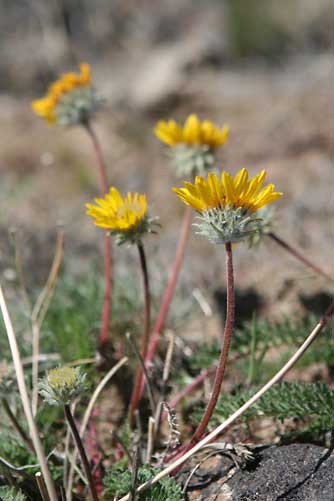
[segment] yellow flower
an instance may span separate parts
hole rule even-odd
[[[212,149],[216,149],[220,146],[226,143],[227,139],[228,139],[229,127],[225,125],[221,128],[217,127],[214,123],[208,120],[201,122],[195,114],[190,114],[182,128],[175,120],[163,121],[158,122],[154,130],[157,137],[164,143],[172,147],[174,147],[180,144],[193,145],[206,145]]]
[[[266,174],[265,169],[251,179],[248,179],[248,170],[244,168],[233,178],[228,172],[222,172],[221,181],[215,173],[209,173],[207,180],[200,176],[196,177],[194,184],[188,182],[184,182],[184,188],[173,188],[173,190],[181,199],[185,203],[201,213],[209,209],[230,207],[236,209],[244,209],[246,212],[253,213],[262,207],[271,203],[281,197],[283,193],[279,192],[275,192],[275,186],[270,184],[263,188],[262,187]]]
[[[140,195],[136,193],[133,195],[128,192],[126,197],[123,198],[115,187],[111,187],[109,193],[103,198],[96,198],[95,201],[98,205],[86,204],[87,210],[88,208],[87,214],[94,218],[95,225],[113,231],[125,232],[133,230],[143,221],[147,213],[147,203],[145,194]]]
[[[49,86],[48,91],[45,97],[41,99],[35,100],[32,103],[32,108],[38,116],[39,115],[51,124],[57,121],[56,107],[61,103],[62,98],[74,90],[90,86],[91,82],[90,71],[90,66],[86,63],[82,63],[80,66],[80,74],[72,73],[72,72],[63,74],[58,80]]]
[[[50,370],[48,374],[48,378],[50,386],[55,389],[61,388],[67,386],[72,386],[76,383],[77,379],[77,372],[75,368],[64,366],[66,367],[61,367]]]

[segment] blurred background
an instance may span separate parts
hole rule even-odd
[[[277,205],[277,233],[302,251],[333,275],[334,211],[334,115],[334,0],[207,0],[170,0],[163,2],[148,0],[16,0],[2,0],[0,4],[0,167],[1,171],[0,224],[1,279],[7,287],[16,283],[13,246],[9,230],[15,229],[20,235],[29,288],[39,287],[45,281],[52,258],[58,222],[62,222],[65,232],[65,256],[63,273],[84,281],[93,270],[101,268],[101,235],[85,214],[85,204],[98,194],[94,157],[89,139],[81,128],[62,129],[48,126],[31,111],[30,102],[44,94],[49,83],[66,70],[76,71],[79,62],[86,60],[91,66],[94,85],[107,101],[94,124],[105,154],[110,182],[123,190],[147,191],[152,213],[161,217],[161,234],[146,239],[155,291],[163,288],[176,244],[184,208],[169,189],[179,183],[170,166],[166,149],[152,134],[157,119],[175,118],[183,122],[190,112],[231,127],[230,140],[221,150],[220,165],[233,173],[245,165],[253,175],[262,168],[268,169],[268,179],[286,194]],[[250,316],[254,309],[276,317],[310,309],[317,312],[327,305],[330,286],[267,240],[254,250],[240,244],[236,249],[236,280],[243,303],[249,304]],[[201,311],[191,292],[198,288],[214,310],[224,294],[224,251],[202,240],[193,229],[182,275],[186,300]],[[136,250],[122,247],[115,250],[119,276],[124,269],[138,279]]]

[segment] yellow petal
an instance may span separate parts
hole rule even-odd
[[[224,194],[221,183],[220,182],[216,174],[212,173],[208,173],[208,184],[213,195],[213,196],[217,201],[217,207],[221,201],[222,202],[224,198]]]
[[[243,191],[244,191],[247,186],[248,178],[248,173],[247,169],[243,168],[236,175],[234,179],[235,193],[237,198]]]
[[[203,201],[198,198],[193,197],[185,188],[172,188],[172,191],[176,193],[179,197],[185,204],[190,206],[196,210],[200,212],[206,208],[206,207]]]
[[[224,188],[226,199],[226,204],[234,205],[235,200],[234,191],[235,193],[234,186],[234,181],[232,177],[229,173],[223,171],[222,176],[222,184]]]
[[[196,176],[195,181],[195,187],[196,187],[199,194],[200,199],[202,200],[207,207],[214,207],[215,205],[215,201],[212,193],[208,184],[204,178],[200,176]]]
[[[185,143],[194,144],[199,144],[200,142],[200,123],[196,115],[192,114],[187,119],[184,126],[183,131],[183,140]]]

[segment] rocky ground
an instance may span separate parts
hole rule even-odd
[[[191,469],[182,472],[181,478],[188,482],[187,500],[215,501],[332,501],[334,497],[334,488],[332,472],[334,459],[332,451],[318,446],[302,444],[293,444],[288,446],[276,447],[265,447],[254,450],[253,461],[247,465],[241,463],[237,466],[231,457],[216,454],[205,460],[190,478]]]

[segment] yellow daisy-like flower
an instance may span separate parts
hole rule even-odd
[[[171,147],[171,154],[173,164],[179,177],[190,176],[194,177],[197,175],[206,173],[209,169],[213,167],[216,161],[215,154],[216,150],[226,142],[228,138],[229,129],[226,125],[221,128],[217,127],[214,123],[208,120],[200,122],[197,116],[192,113],[187,119],[183,127],[174,120],[164,121],[159,121],[156,126],[154,131],[157,137],[164,143]]]
[[[147,203],[145,194],[140,195],[136,193],[133,195],[128,192],[126,197],[123,198],[115,187],[111,187],[109,193],[103,198],[96,198],[95,201],[98,205],[86,204],[87,210],[88,208],[87,214],[93,217],[95,225],[105,229],[125,231],[130,230],[137,226],[143,219],[147,212]]]
[[[43,118],[50,124],[57,122],[63,125],[68,125],[80,122],[84,111],[85,116],[94,111],[98,104],[98,100],[91,87],[91,81],[90,66],[86,63],[80,63],[80,73],[75,73],[71,72],[63,74],[60,78],[49,86],[47,93],[42,99],[34,100],[31,105],[35,113]]]
[[[220,180],[215,173],[209,173],[206,181],[202,176],[197,176],[194,183],[184,182],[184,188],[173,188],[173,190],[185,204],[189,205],[201,214],[203,223],[200,227],[201,233],[207,235],[209,239],[216,242],[237,241],[249,236],[256,231],[259,220],[254,217],[254,213],[259,209],[273,202],[282,196],[282,192],[275,192],[275,186],[270,184],[263,188],[266,173],[265,169],[249,180],[247,169],[243,168],[234,178],[227,172],[222,173]]]
[[[108,230],[111,235],[117,235],[119,245],[127,241],[133,243],[139,240],[143,234],[148,232],[155,233],[152,229],[152,225],[157,224],[156,220],[148,217],[148,211],[146,195],[137,193],[132,194],[128,192],[126,196],[122,197],[118,190],[114,187],[111,187],[109,193],[103,198],[95,198],[96,205],[90,204],[86,204],[87,212],[94,220],[95,225]]]
[[[215,149],[221,146],[227,142],[229,130],[229,127],[225,125],[221,128],[217,127],[214,123],[208,120],[201,122],[195,114],[191,114],[187,119],[183,127],[178,124],[175,120],[163,121],[158,122],[154,130],[157,137],[164,143],[172,147],[173,147],[179,144],[196,145],[206,145],[213,149]]]
[[[184,182],[185,188],[173,188],[173,191],[188,205],[201,212],[211,208],[230,206],[234,208],[239,207],[251,212],[255,212],[262,207],[276,200],[282,196],[282,192],[274,192],[275,186],[271,184],[262,189],[262,186],[267,172],[263,169],[258,175],[248,180],[248,170],[244,168],[233,178],[228,172],[223,172],[220,181],[217,175],[209,172],[207,181],[202,176],[197,176],[194,184],[188,182]]]

